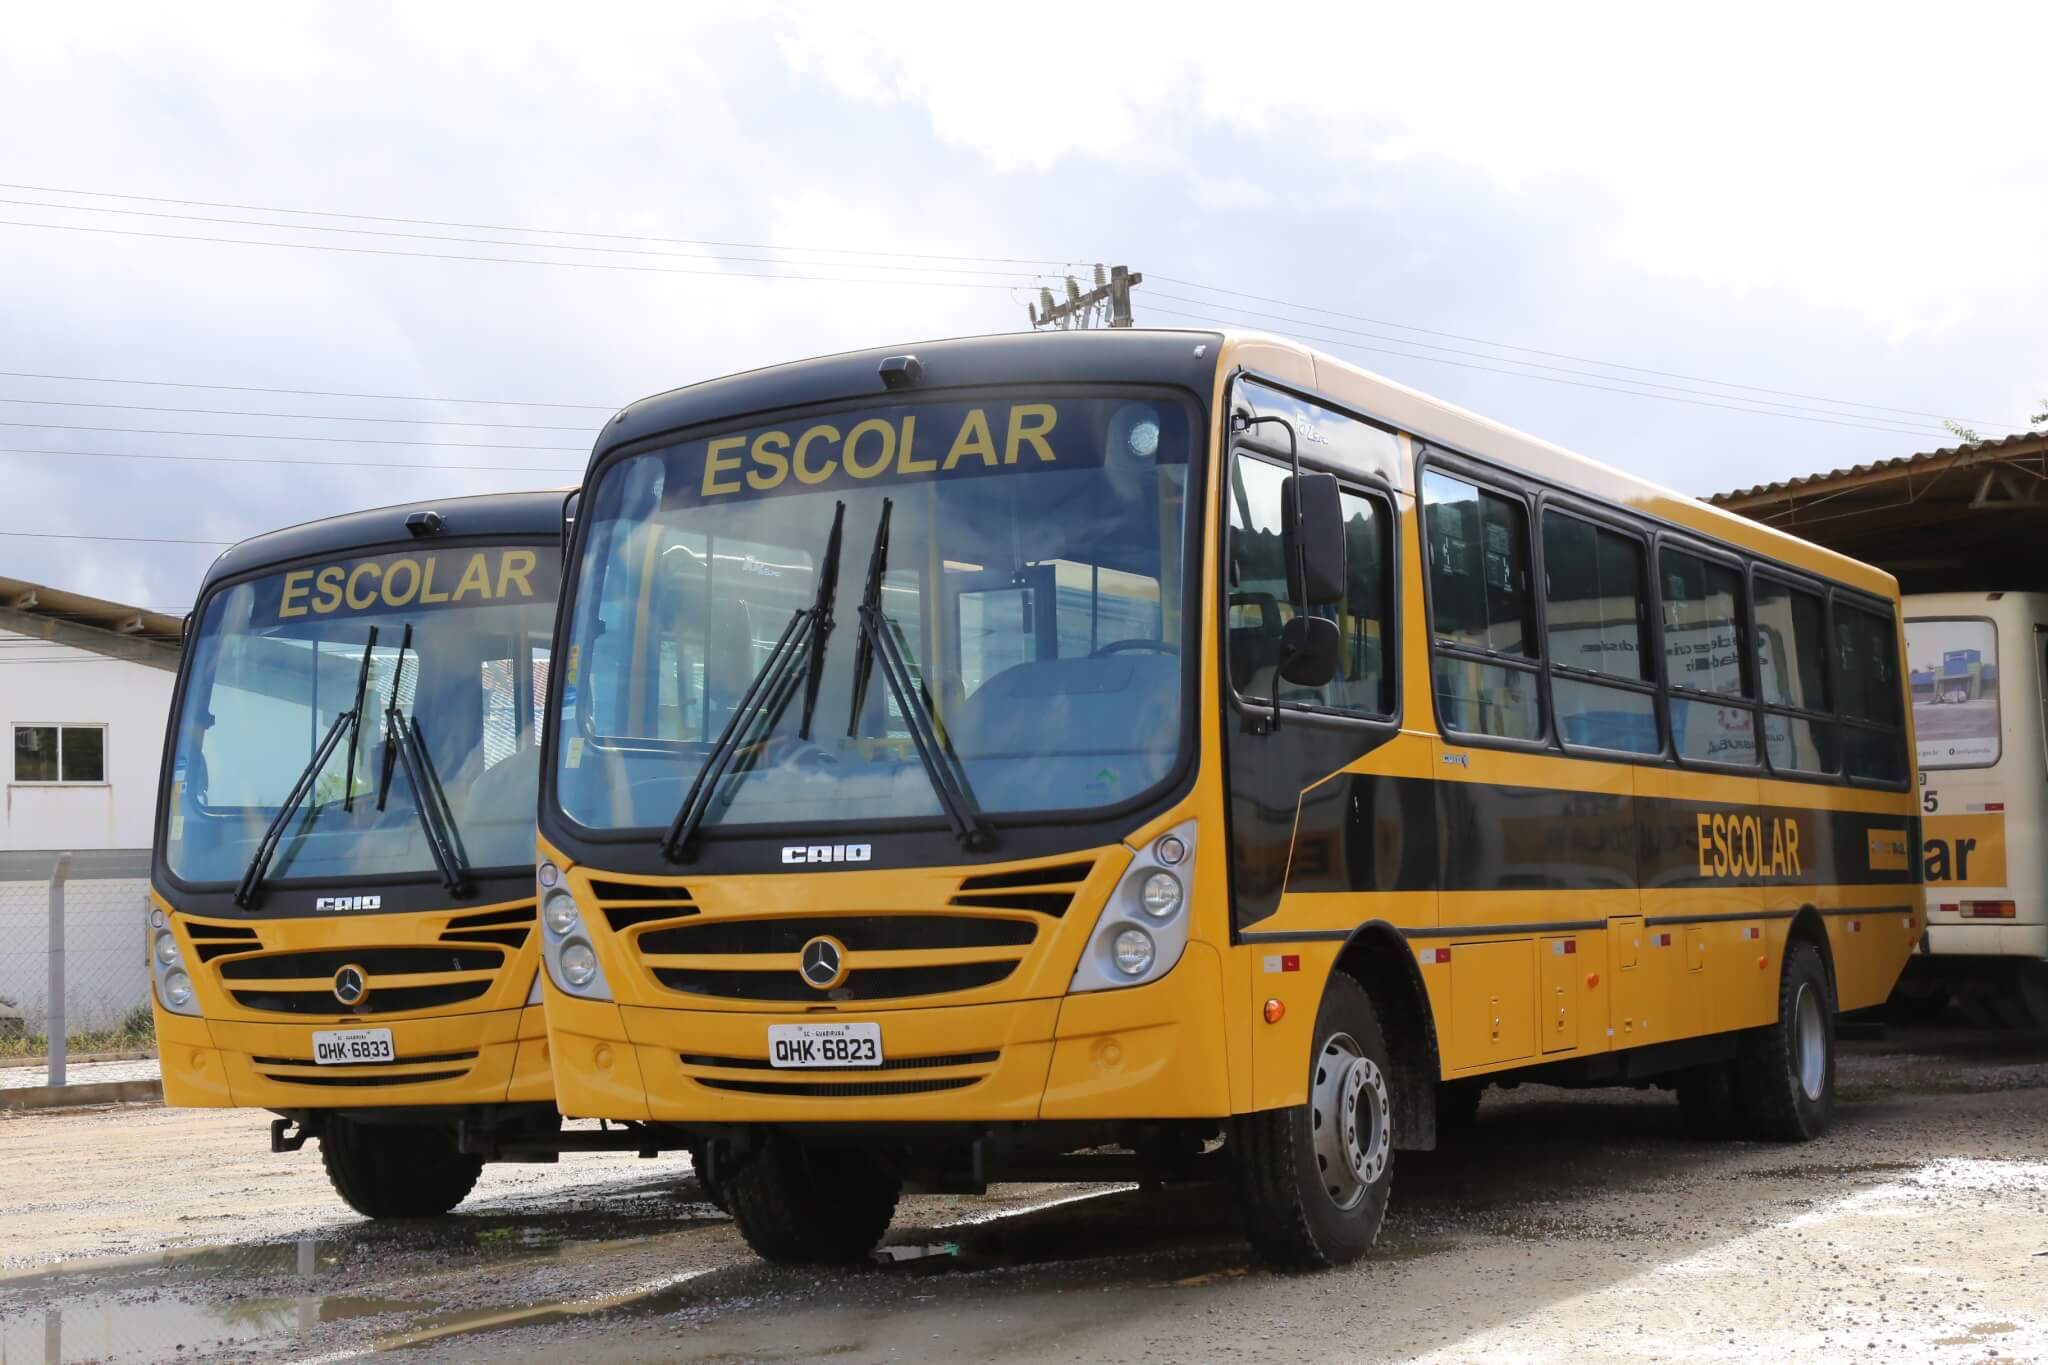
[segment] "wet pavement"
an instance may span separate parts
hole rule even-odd
[[[876,1264],[845,1273],[777,1269],[755,1262],[678,1157],[575,1156],[553,1166],[493,1167],[456,1216],[410,1224],[368,1225],[328,1194],[316,1153],[269,1154],[260,1115],[131,1108],[0,1119],[0,1362],[344,1358],[402,1348],[410,1358],[632,1360],[971,1359],[1572,1361],[1813,1359],[2048,1359],[2048,1039],[1950,1030],[1845,1043],[1836,1131],[1799,1148],[1690,1140],[1663,1091],[1492,1091],[1475,1134],[1430,1154],[1402,1154],[1383,1245],[1366,1263],[1318,1276],[1275,1276],[1248,1265],[1228,1187],[1010,1186],[983,1197],[909,1197]]]

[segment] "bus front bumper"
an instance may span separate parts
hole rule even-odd
[[[538,1006],[428,1018],[284,1023],[229,1021],[171,1014],[157,1006],[156,1017],[165,1102],[172,1106],[289,1109],[448,1106],[550,1101],[553,1087],[543,1010]],[[313,1061],[312,1032],[340,1028],[389,1028],[397,1062],[370,1066],[320,1065]]]
[[[1222,970],[1219,955],[1207,944],[1191,943],[1182,961],[1159,982],[1124,990],[977,1005],[781,1013],[680,1009],[592,1002],[564,995],[549,982],[546,1003],[558,1106],[569,1117],[709,1124],[972,1122],[1221,1118],[1230,1112],[1224,1055]],[[768,1027],[822,1021],[879,1023],[885,1064],[879,1069],[776,1069],[769,1063]]]

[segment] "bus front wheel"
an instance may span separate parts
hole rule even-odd
[[[1835,1090],[1835,1002],[1821,954],[1811,943],[1795,940],[1785,947],[1777,1022],[1751,1032],[1743,1038],[1736,1074],[1749,1133],[1761,1140],[1786,1142],[1806,1141],[1821,1136],[1830,1124]]]
[[[843,1265],[861,1261],[888,1231],[901,1191],[901,1181],[863,1152],[778,1139],[769,1141],[720,1178],[725,1205],[750,1248],[769,1262],[797,1265]]]
[[[320,1139],[323,1164],[335,1190],[355,1211],[373,1219],[436,1217],[450,1211],[472,1192],[481,1172],[483,1159],[458,1152],[453,1130],[445,1126],[366,1124],[335,1117],[323,1126]]]
[[[1372,1000],[1356,979],[1341,973],[1331,976],[1316,1021],[1306,1104],[1237,1116],[1231,1134],[1254,1253],[1270,1265],[1289,1268],[1317,1268],[1356,1260],[1374,1244],[1385,1216],[1393,1162],[1390,1058]]]

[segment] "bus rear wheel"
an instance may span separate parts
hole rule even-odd
[[[1355,1260],[1372,1248],[1385,1218],[1393,1161],[1390,1059],[1373,1003],[1359,982],[1342,973],[1331,976],[1316,1020],[1305,1104],[1237,1116],[1230,1135],[1254,1254],[1269,1265],[1297,1269],[1319,1268]]]
[[[373,1219],[421,1218],[445,1215],[469,1195],[479,1178],[483,1163],[480,1157],[462,1155],[456,1148],[453,1129],[441,1126],[362,1123],[331,1117],[320,1132],[322,1161],[334,1189],[355,1211]]]
[[[1821,1136],[1830,1124],[1835,1090],[1835,1001],[1820,953],[1811,943],[1795,940],[1786,946],[1781,974],[1778,1018],[1772,1025],[1752,1031],[1744,1037],[1737,1066],[1738,1089],[1749,1132],[1758,1139],[1786,1142],[1806,1141]]]
[[[886,1234],[900,1196],[901,1181],[861,1151],[778,1139],[770,1141],[720,1179],[725,1204],[747,1245],[768,1262],[795,1265],[845,1265],[863,1260]]]

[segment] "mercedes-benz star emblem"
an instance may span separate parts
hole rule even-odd
[[[818,990],[828,990],[841,983],[845,975],[845,950],[843,944],[831,937],[821,936],[807,942],[802,951],[800,973],[806,983]]]
[[[333,995],[344,1005],[353,1006],[361,1002],[367,994],[367,981],[363,969],[351,963],[342,967],[336,972],[333,982]]]

